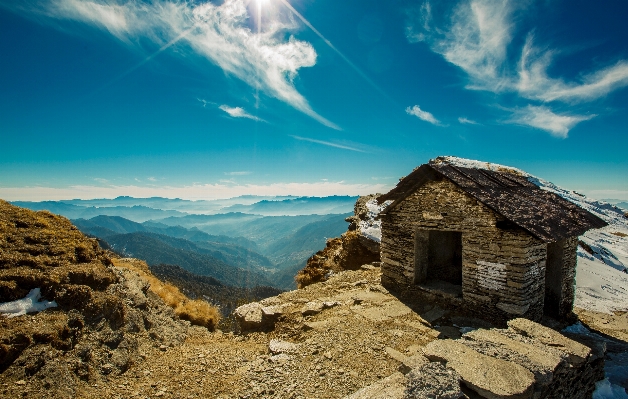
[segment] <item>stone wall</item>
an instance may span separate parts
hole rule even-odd
[[[544,281],[547,250],[547,245],[516,226],[512,226],[502,217],[460,189],[447,179],[426,183],[382,217],[382,240],[381,244],[382,272],[382,284],[392,289],[401,290],[414,289],[416,282],[421,282],[421,277],[414,274],[421,260],[415,259],[415,245],[422,246],[417,241],[428,230],[456,231],[462,233],[462,296],[464,305],[488,318],[505,321],[519,316],[539,321],[542,316],[545,291]],[[567,257],[565,269],[570,268],[571,258]],[[503,228],[495,227],[499,223]]]

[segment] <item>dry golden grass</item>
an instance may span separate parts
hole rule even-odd
[[[214,330],[220,320],[221,316],[219,310],[205,301],[201,300],[193,300],[184,295],[177,287],[169,283],[164,282],[160,280],[151,273],[145,262],[133,259],[112,259],[114,266],[127,269],[136,272],[149,283],[151,291],[158,295],[164,302],[168,306],[174,309],[175,314],[181,319],[190,321],[193,325],[197,325],[205,327],[209,330]]]
[[[44,270],[55,267],[94,262],[109,263],[106,254],[100,249],[96,240],[85,237],[68,219],[45,211],[36,212],[14,206],[0,199],[0,269],[8,269],[23,266]]]

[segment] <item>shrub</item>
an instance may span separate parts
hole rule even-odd
[[[218,310],[205,301],[196,299],[197,300],[189,300],[181,302],[178,305],[175,309],[175,313],[182,319],[190,321],[192,324],[205,327],[209,330],[214,330],[220,318]]]

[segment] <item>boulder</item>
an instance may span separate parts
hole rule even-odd
[[[234,313],[233,313],[241,331],[245,332],[246,331],[259,330],[262,326],[263,317],[262,310],[262,306],[256,302],[243,305],[235,309]]]

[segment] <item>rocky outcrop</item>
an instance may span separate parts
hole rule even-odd
[[[29,381],[30,388],[41,397],[61,397],[76,396],[84,384],[94,384],[125,372],[134,364],[140,362],[146,346],[162,345],[166,348],[180,344],[185,338],[189,323],[180,321],[169,307],[149,289],[149,283],[134,271],[114,266],[109,255],[98,247],[97,242],[84,236],[67,219],[45,212],[32,212],[0,201],[0,302],[14,301],[23,297],[31,290],[39,288],[44,299],[57,305],[40,312],[7,317],[0,315],[0,374],[5,381]]]
[[[338,238],[329,239],[324,249],[319,251],[308,259],[305,268],[298,272],[295,278],[298,288],[302,288],[314,283],[324,281],[332,274],[344,270],[356,270],[365,264],[380,261],[379,248],[379,242],[381,238],[380,222],[376,218],[382,207],[377,204],[376,200],[377,194],[359,197],[354,207],[354,215],[345,220],[350,223],[347,232]]]

